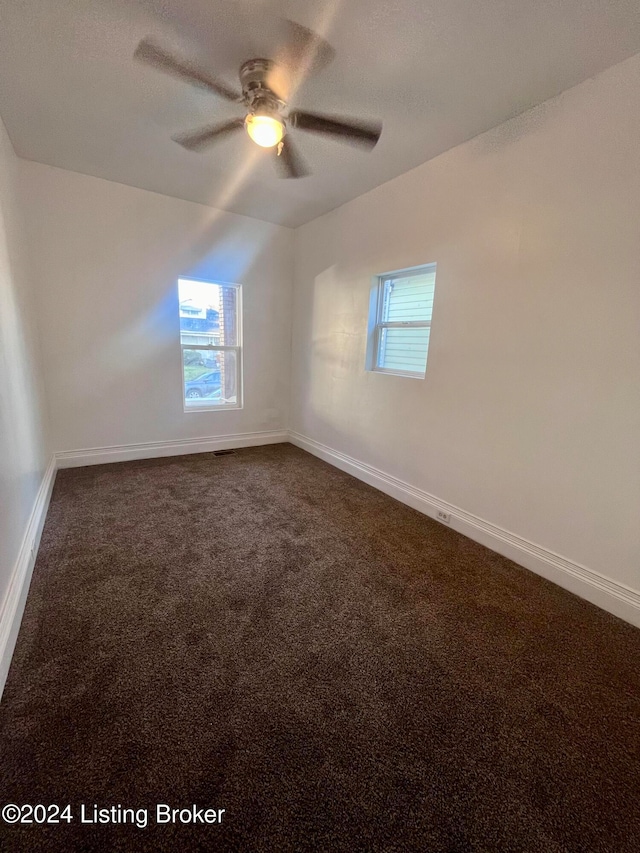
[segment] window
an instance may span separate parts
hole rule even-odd
[[[419,267],[377,276],[372,291],[370,308],[367,363],[368,370],[417,378],[425,378],[435,284],[436,264]]]
[[[242,404],[241,388],[242,370],[241,343],[241,285],[213,283],[182,278],[178,281],[179,299],[180,335],[182,354],[183,398],[185,411],[219,410],[223,408],[240,408]]]

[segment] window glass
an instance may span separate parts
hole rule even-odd
[[[435,286],[436,264],[377,277],[375,292],[371,307],[367,363],[368,370],[392,373],[424,379],[426,371]]]
[[[185,410],[231,407],[236,408],[241,405],[241,352],[240,345],[241,337],[240,286],[183,279],[178,281],[179,289],[180,337],[182,351],[183,375],[183,394]]]

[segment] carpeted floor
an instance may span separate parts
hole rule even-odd
[[[70,805],[71,823],[0,827],[3,851],[361,851],[588,853],[634,853],[640,849],[640,632],[290,445],[275,445],[220,458],[207,454],[61,471],[57,478],[21,631],[0,711],[2,803]],[[156,824],[156,803],[225,809],[221,824]],[[94,806],[149,809],[148,826],[81,824],[81,805],[91,818]]]

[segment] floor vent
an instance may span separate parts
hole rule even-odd
[[[236,451],[232,449],[223,449],[221,450],[213,451],[213,455],[218,457],[221,456],[236,455]]]

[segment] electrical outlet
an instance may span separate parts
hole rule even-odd
[[[450,514],[440,510],[438,510],[437,513],[437,520],[445,524],[449,524],[450,522]]]

